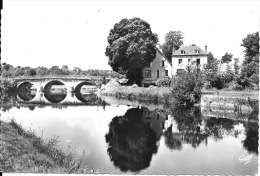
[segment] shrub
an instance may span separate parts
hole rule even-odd
[[[229,89],[234,90],[243,90],[244,89],[243,86],[239,85],[236,81],[232,81],[229,85]]]
[[[218,89],[222,89],[224,87],[224,83],[223,79],[221,75],[215,75],[212,79],[211,81],[210,79],[210,82],[211,86],[217,88]]]
[[[156,85],[159,87],[169,87],[171,82],[170,78],[169,77],[165,77],[165,78],[158,79],[156,82]]]
[[[191,106],[200,101],[201,96],[202,82],[200,71],[196,69],[192,69],[184,72],[176,77],[175,78],[173,87],[172,92],[174,99],[175,97],[175,102],[176,106]]]

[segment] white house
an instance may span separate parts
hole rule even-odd
[[[207,63],[207,46],[205,46],[205,50],[203,50],[198,46],[194,44],[187,46],[182,46],[177,50],[173,52],[172,59],[172,74],[175,75],[180,72],[186,69],[188,65],[193,64],[195,64],[201,68],[203,65]]]
[[[156,48],[157,52],[156,51],[156,56],[149,66],[145,67],[143,70],[143,76],[142,85],[156,84],[154,83],[159,79],[166,77],[172,78],[172,66],[170,61],[166,59],[160,50],[161,49]]]

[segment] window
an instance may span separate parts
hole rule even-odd
[[[182,63],[182,59],[179,59],[178,62],[178,64],[181,64]]]
[[[144,73],[144,77],[147,78],[151,78],[151,70],[145,70]]]
[[[165,76],[168,76],[168,70],[165,70]]]
[[[181,50],[181,54],[185,54],[185,51],[183,50]]]
[[[199,50],[195,50],[195,53],[198,54],[201,52]]]
[[[162,61],[162,67],[166,66],[165,65],[164,61]]]
[[[157,70],[157,78],[159,78],[159,70]]]
[[[192,60],[189,58],[188,61],[189,62]]]
[[[199,57],[196,61],[197,66],[200,65],[200,59]]]

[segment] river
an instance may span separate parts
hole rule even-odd
[[[247,120],[237,120],[226,118],[219,118],[205,115],[201,108],[193,108],[186,110],[156,108],[160,105],[146,106],[140,104],[114,103],[105,99],[101,100],[92,103],[78,104],[73,103],[70,105],[67,101],[66,105],[37,103],[31,104],[19,102],[19,105],[13,105],[6,107],[1,107],[0,113],[1,120],[8,121],[12,119],[21,124],[23,128],[34,131],[36,135],[41,136],[45,139],[58,137],[59,145],[64,151],[74,153],[76,157],[81,158],[85,166],[93,169],[97,173],[126,174],[200,174],[256,174],[258,165],[258,122]]]

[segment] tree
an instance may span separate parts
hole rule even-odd
[[[142,69],[146,66],[155,58],[156,54],[156,45],[158,41],[158,38],[156,34],[152,32],[149,23],[139,18],[125,19],[120,20],[120,22],[115,24],[113,28],[110,31],[108,38],[108,45],[105,53],[109,58],[109,64],[112,68],[115,71],[122,74],[126,74],[126,75],[130,82],[128,83],[134,83],[140,84],[142,79]]]
[[[41,66],[39,67],[37,67],[36,70],[36,74],[39,75],[43,76],[48,74],[48,68]]]
[[[221,63],[228,63],[232,61],[232,59],[233,55],[230,53],[226,52],[224,56],[222,56],[221,61]]]
[[[204,80],[208,82],[211,87],[213,87],[214,84],[215,86],[215,81],[219,79],[217,79],[218,70],[219,60],[218,62],[217,57],[216,59],[210,51],[207,56],[207,64],[204,65],[203,70],[203,74]]]
[[[245,48],[244,53],[244,60],[242,66],[240,78],[238,79],[238,83],[242,85],[244,87],[248,86],[252,86],[252,84],[255,84],[256,87],[258,87],[259,79],[259,33],[257,32],[255,33],[246,35],[248,36],[242,40],[242,42],[241,46],[242,46]]]
[[[239,59],[238,58],[234,58],[234,71],[235,75],[238,75],[239,73],[240,68],[239,67]]]
[[[62,70],[58,67],[60,66],[53,66],[48,70],[50,71],[48,71],[50,75],[61,75],[62,74]]]
[[[67,65],[63,65],[61,69],[64,75],[69,75],[70,71],[69,73],[69,69]]]
[[[181,31],[172,31],[168,32],[165,36],[165,42],[162,46],[162,49],[163,53],[167,58],[167,59],[171,61],[172,60],[172,56],[173,50],[178,50],[179,48],[183,43],[183,35]]]
[[[176,107],[187,107],[192,106],[200,101],[201,95],[202,84],[201,73],[199,69],[195,68],[195,69],[189,67],[188,66],[187,71],[183,71],[182,74],[177,75],[175,78],[172,90],[172,94],[175,100],[175,102],[174,102]]]
[[[248,36],[242,40],[242,42],[241,46],[243,46],[245,48],[244,53],[246,55],[244,55],[246,59],[245,60],[246,63],[250,62],[254,57],[255,60],[255,62],[259,62],[259,57],[255,57],[255,56],[259,55],[259,33],[257,32],[255,33],[246,35]]]
[[[34,69],[30,69],[29,72],[29,76],[35,76],[36,75],[36,71]]]

